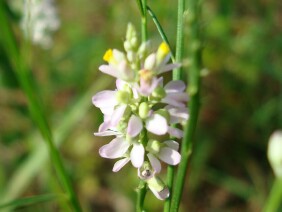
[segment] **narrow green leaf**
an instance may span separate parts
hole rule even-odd
[[[146,7],[148,8],[146,8],[148,12],[148,13],[151,17],[162,39],[169,47],[172,52],[172,49],[165,33],[162,27],[155,14],[149,6]],[[173,54],[171,52],[171,58],[174,63],[175,61],[175,59]]]
[[[12,208],[18,207],[27,206],[44,202],[52,201],[56,201],[66,199],[66,196],[62,194],[43,194],[45,195],[40,195],[23,198],[10,201],[11,202],[4,203],[0,205],[0,209],[6,208],[9,207],[14,207]]]

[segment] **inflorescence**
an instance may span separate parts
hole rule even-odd
[[[99,149],[99,153],[101,157],[112,159],[118,159],[113,168],[114,173],[118,171],[130,161],[133,166],[138,169],[138,174],[139,178],[147,182],[148,186],[157,198],[163,200],[169,196],[169,190],[157,174],[161,172],[161,161],[170,165],[178,165],[182,157],[178,151],[179,147],[179,143],[171,139],[169,140],[163,139],[167,133],[171,137],[179,139],[183,137],[183,130],[174,127],[185,123],[188,118],[187,103],[188,99],[185,82],[178,80],[173,80],[164,85],[163,80],[159,75],[172,70],[180,66],[178,63],[168,63],[170,59],[171,53],[169,47],[165,42],[161,43],[156,52],[148,54],[149,42],[139,45],[135,28],[129,23],[124,44],[125,53],[115,49],[108,49],[103,58],[108,64],[99,66],[100,71],[116,78],[116,90],[107,90],[97,93],[92,99],[93,104],[101,110],[104,115],[104,121],[100,126],[98,132],[94,133],[97,136],[116,136],[113,140]]]

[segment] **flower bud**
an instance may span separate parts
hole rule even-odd
[[[158,154],[160,150],[161,146],[161,143],[160,142],[156,140],[150,139],[147,144],[146,149],[148,151],[153,154]]]
[[[144,65],[144,69],[149,70],[153,70],[155,66],[156,62],[156,55],[154,54],[152,54],[148,56],[145,61]]]
[[[139,105],[138,112],[138,113],[141,119],[143,119],[147,118],[150,110],[150,108],[147,102],[143,102]]]
[[[277,131],[272,134],[269,140],[268,149],[268,158],[272,168],[273,168],[275,174],[277,178],[282,178],[282,131],[280,130],[281,131]]]
[[[124,43],[124,48],[127,52],[132,50],[132,47],[129,41],[127,39]]]
[[[130,95],[129,93],[125,91],[119,90],[118,92],[117,90],[116,97],[117,101],[120,103],[126,104],[128,103],[130,99]]]
[[[136,47],[138,44],[138,40],[136,36],[134,38],[133,36],[130,40],[130,42],[132,47]]]
[[[166,95],[166,93],[163,87],[159,86],[152,92],[152,97],[157,98],[155,99],[159,100],[163,99]]]
[[[163,200],[164,200],[169,197],[170,193],[169,194],[169,190],[164,183],[159,177],[155,176],[147,180],[147,183],[149,188],[154,194],[158,199]]]
[[[132,51],[128,51],[127,53],[127,57],[128,61],[133,62],[135,58],[135,53]]]
[[[148,42],[144,43],[142,43],[139,48],[137,53],[139,57],[139,59],[145,58],[146,54],[146,51],[148,47]]]

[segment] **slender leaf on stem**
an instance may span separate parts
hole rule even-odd
[[[136,0],[138,6],[142,17],[143,15],[144,17],[144,13],[142,4],[141,0]]]
[[[66,196],[62,194],[43,194],[45,195],[40,195],[23,198],[19,199],[13,200],[12,201],[1,204],[0,205],[0,209],[9,208],[13,208],[27,206],[44,202],[52,201],[56,201],[66,199]]]
[[[151,17],[162,39],[169,47],[172,52],[172,49],[165,33],[161,25],[156,16],[152,10],[148,5],[147,8],[148,13]],[[174,63],[175,61],[175,59],[173,54],[171,52],[171,58]]]

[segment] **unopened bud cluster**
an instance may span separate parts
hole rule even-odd
[[[181,161],[181,156],[178,151],[179,145],[177,141],[163,139],[162,136],[167,134],[175,138],[182,138],[183,134],[182,130],[172,127],[172,125],[185,123],[188,118],[187,105],[188,97],[185,91],[187,86],[180,80],[171,81],[164,86],[163,78],[158,75],[169,71],[180,66],[180,64],[172,63],[168,63],[170,58],[170,49],[166,43],[161,43],[156,52],[148,54],[148,43],[143,43],[139,45],[136,32],[134,26],[129,24],[127,29],[126,38],[124,45],[125,52],[114,49],[107,50],[103,58],[108,64],[101,65],[99,68],[100,71],[116,78],[116,89],[102,91],[98,93],[92,98],[93,104],[101,110],[104,115],[104,121],[100,126],[96,136],[116,136],[113,140],[99,149],[99,153],[102,157],[112,159],[118,159],[113,168],[114,173],[118,171],[130,161],[134,167],[138,169],[138,175],[141,179],[146,181],[149,187],[156,197],[162,200],[169,196],[169,191],[163,182],[157,175],[161,170],[161,161],[170,165],[176,165]]]

